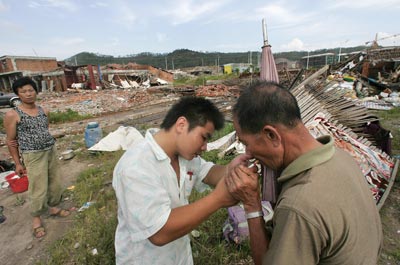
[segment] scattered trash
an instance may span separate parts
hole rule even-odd
[[[89,148],[91,147],[100,141],[102,137],[102,130],[98,122],[89,122],[86,127],[84,134],[85,138],[85,143],[87,148]]]
[[[11,190],[15,193],[19,193],[23,192],[27,190],[29,185],[28,177],[25,175],[21,176],[17,175],[13,170],[10,174],[5,177],[5,178],[10,185]]]
[[[6,160],[0,160],[0,172],[14,171],[15,169],[15,164]]]
[[[91,252],[92,254],[93,255],[97,255],[98,253],[97,249],[95,247],[94,250],[93,248]]]
[[[67,150],[61,153],[62,157],[63,160],[67,160],[72,159],[75,155],[75,154],[73,150],[69,149],[70,150]]]
[[[0,223],[3,223],[6,219],[6,218],[3,214],[4,207],[2,206],[0,206]]]
[[[87,209],[92,205],[95,203],[93,202],[88,202],[84,203],[84,205],[78,209],[78,212],[81,212]]]
[[[5,189],[9,188],[9,183],[6,181],[1,183],[1,188],[3,189]]]
[[[67,190],[70,190],[71,191],[75,189],[75,186],[73,185],[68,187],[67,186]]]
[[[16,196],[16,201],[15,206],[21,206],[25,203],[25,199],[21,196],[16,195],[18,196]]]
[[[28,244],[25,249],[28,250],[32,249],[33,248],[33,244]]]
[[[193,230],[191,233],[191,235],[195,238],[201,237],[200,236],[200,232],[197,230]]]
[[[0,179],[1,187],[2,189],[6,189],[9,188],[9,184],[7,180],[6,179],[7,176],[16,171],[6,171],[1,173],[0,174]]]
[[[80,247],[80,243],[78,242],[74,244],[74,249],[76,249]]]

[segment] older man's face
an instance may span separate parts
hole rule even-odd
[[[238,137],[241,142],[246,146],[246,153],[259,160],[263,164],[269,168],[275,170],[279,170],[282,166],[283,160],[282,162],[282,157],[280,153],[280,149],[275,147],[270,140],[266,136],[261,133],[254,134],[242,132],[240,126],[235,118],[233,123]]]

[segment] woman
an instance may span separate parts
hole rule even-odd
[[[20,98],[22,103],[17,107],[7,112],[4,118],[4,126],[6,130],[7,138],[7,145],[16,166],[15,172],[20,176],[27,173],[29,181],[28,195],[31,203],[31,214],[33,218],[33,235],[37,238],[43,237],[46,233],[40,216],[48,211],[51,216],[66,217],[71,213],[56,206],[61,202],[62,191],[60,177],[57,171],[57,159],[55,145],[55,139],[50,134],[48,126],[48,111],[40,106],[36,105],[37,87],[33,80],[28,77],[22,77],[13,83],[13,90]]]

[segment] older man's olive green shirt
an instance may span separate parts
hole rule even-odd
[[[299,157],[286,168],[278,178],[282,188],[275,210],[273,221],[274,228],[268,251],[264,257],[263,264],[283,265],[294,264],[306,265],[315,264],[349,264],[376,265],[382,242],[382,229],[378,211],[366,181],[354,159],[344,151],[334,147],[332,137],[327,136],[317,139],[324,145]]]

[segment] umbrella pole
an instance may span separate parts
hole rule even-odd
[[[262,24],[263,36],[264,46],[268,45],[268,38],[266,24],[265,19],[262,19]]]

